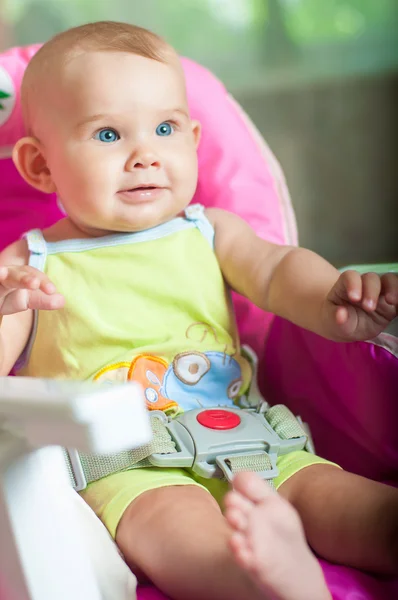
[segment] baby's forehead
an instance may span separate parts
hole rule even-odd
[[[179,92],[185,93],[185,77],[179,59],[172,56],[166,61],[158,61],[130,53],[102,52],[96,52],[92,51],[69,57],[67,61],[59,61],[53,65],[50,86],[67,94],[80,96],[90,92],[105,95],[109,92],[111,96],[117,87],[121,94],[146,95],[147,91],[151,89],[162,98],[163,92],[173,95]]]
[[[31,110],[39,110],[44,118],[46,114],[46,108],[59,110],[68,114],[90,108],[90,104],[100,105],[100,111],[111,110],[116,101],[121,107],[130,101],[151,107],[179,104],[186,105],[185,77],[178,56],[172,53],[163,61],[157,61],[130,53],[90,51],[63,56],[52,57],[51,63],[47,62],[44,69],[37,73],[33,87],[35,92],[31,94]]]
[[[177,79],[184,80],[183,70],[179,59],[177,55],[171,54],[165,60],[159,61],[136,54],[127,52],[101,51],[85,51],[72,55],[54,65],[52,70],[54,75],[59,74],[63,80],[70,80],[73,78],[78,78],[87,81],[98,75],[100,77],[107,76],[105,77],[119,76],[123,78],[131,79],[141,75],[144,81],[161,72],[167,73]]]
[[[185,78],[179,63],[155,61],[138,55],[128,54],[102,53],[88,53],[71,61],[65,68],[60,85],[63,98],[78,99],[82,106],[95,104],[105,111],[116,105],[121,108],[127,107],[157,108],[166,107],[170,104],[186,104]]]

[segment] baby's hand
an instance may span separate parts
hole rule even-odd
[[[30,266],[9,266],[11,267],[0,266],[0,315],[7,315],[16,313],[31,309],[52,310],[62,308],[64,304],[64,297],[56,292],[56,288],[45,274]]]
[[[362,275],[355,271],[345,271],[339,278],[328,295],[323,308],[323,319],[327,329],[333,338],[342,341],[351,341],[372,339],[385,329],[389,323],[397,316],[398,300],[398,276],[391,273],[380,276],[375,273],[367,273]]]

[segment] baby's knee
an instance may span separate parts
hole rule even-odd
[[[221,515],[220,509],[216,501],[208,491],[199,485],[175,485],[157,488],[144,492],[129,505],[122,517],[117,530],[117,535],[127,528],[130,532],[150,527],[152,529],[163,529],[167,522],[172,523],[176,518],[179,523],[189,520],[197,520],[201,513],[217,512]]]
[[[340,480],[341,476],[345,473],[342,469],[333,463],[325,461],[319,461],[312,464],[305,465],[305,467],[296,471],[277,488],[280,494],[297,508],[301,505],[302,501],[306,501],[309,495],[313,498],[319,494],[324,497],[328,490],[334,487],[335,482]]]
[[[151,578],[162,577],[165,571],[173,572],[175,557],[181,555],[181,548],[187,548],[187,553],[193,557],[208,554],[208,548],[213,546],[215,540],[223,540],[226,554],[227,550],[226,536],[228,527],[217,503],[208,491],[197,485],[170,486],[151,490],[142,494],[129,505],[122,517],[116,532],[116,542],[130,568],[136,573],[144,573]]]

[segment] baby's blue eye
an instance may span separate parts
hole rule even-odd
[[[120,137],[118,133],[114,130],[110,128],[105,128],[98,131],[93,138],[102,142],[111,143],[116,141],[120,139]]]
[[[169,136],[173,133],[174,129],[172,125],[171,124],[167,122],[162,122],[156,129],[156,134],[160,136]]]

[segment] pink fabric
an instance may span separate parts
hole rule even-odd
[[[398,585],[394,582],[381,579],[377,579],[366,574],[344,567],[333,565],[324,561],[320,561],[330,591],[334,600],[392,600],[398,597]],[[150,586],[140,586],[137,595],[138,600],[169,600],[167,596]]]
[[[369,575],[345,567],[333,565],[322,560],[320,561],[330,591],[334,600],[391,600],[398,597],[398,585],[394,582],[383,578],[378,579]],[[140,586],[137,595],[138,600],[168,600],[168,597],[163,594],[158,590],[149,586]]]
[[[344,345],[332,344],[279,319],[274,320],[266,346],[265,340],[273,318],[235,294],[234,299],[242,340],[252,346],[260,357],[260,372],[261,384],[271,400],[286,403],[310,422],[318,452],[337,461],[353,471],[384,480],[396,481],[398,450],[396,397],[398,370],[396,359],[382,349],[366,344]],[[200,177],[194,201],[231,210],[243,217],[262,237],[280,243],[295,243],[295,225],[282,177],[264,143],[259,140],[251,125],[231,101],[221,83],[203,68],[189,60],[183,59],[192,116],[202,122],[203,132],[199,152]],[[0,160],[0,250],[32,227],[44,228],[61,217],[54,196],[46,196],[31,189],[22,181],[9,158]],[[321,561],[334,600],[387,600],[398,597],[398,586],[352,570]],[[0,82],[3,68],[11,76],[16,90],[15,105],[10,118],[0,128],[0,154],[23,134],[19,97],[19,87],[26,64],[39,46],[13,49],[0,56]],[[165,596],[153,588],[140,586],[138,600],[164,600]]]
[[[137,600],[169,600],[169,598],[156,589],[151,586],[139,586],[137,592]]]
[[[320,562],[330,591],[334,600],[392,600],[398,598],[398,585],[396,581],[391,580],[384,578],[379,578],[345,567],[332,564],[322,560]]]
[[[44,228],[59,220],[61,215],[54,197],[46,195],[33,189],[21,179],[11,159],[2,159],[0,165],[0,251],[17,239],[25,232],[35,227]]]
[[[397,394],[398,386],[398,360],[393,354],[381,347],[369,343],[339,344],[324,339],[277,317],[273,322],[266,347],[264,367],[260,374],[261,386],[271,403],[284,403],[311,425],[317,453],[336,462],[349,471],[394,485],[398,485],[398,438],[397,434],[398,412]],[[327,582],[335,600],[390,600],[398,597],[398,581],[378,578],[347,568],[321,561]],[[390,343],[398,352],[398,340],[391,338]]]
[[[275,318],[266,347],[264,367],[261,373],[261,385],[272,403],[280,402],[285,404],[311,424],[316,448],[320,455],[335,461],[348,470],[373,479],[398,483],[398,437],[397,433],[398,413],[397,393],[398,387],[398,361],[394,355],[381,347],[367,343],[341,344],[327,340],[295,326],[281,318]],[[398,352],[398,341],[391,337],[395,346]]]

